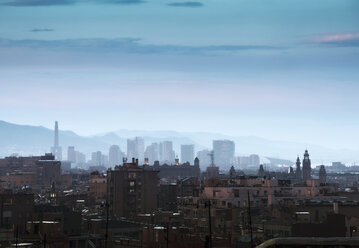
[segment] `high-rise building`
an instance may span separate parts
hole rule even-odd
[[[67,160],[71,162],[75,162],[73,163],[77,162],[76,159],[76,154],[75,147],[73,146],[69,146],[67,152]]]
[[[96,151],[98,152],[93,152],[91,158],[91,163],[92,165],[97,166],[103,165],[102,157],[103,159],[101,151]]]
[[[221,166],[226,168],[230,168],[231,162],[233,159],[235,151],[235,145],[233,141],[227,140],[213,140],[213,149],[214,161],[216,166]]]
[[[109,150],[109,157],[108,155],[109,162],[109,166],[113,167],[113,166],[122,164],[123,160],[123,159],[125,156],[125,154],[123,153],[118,145],[112,145]]]
[[[144,157],[148,159],[148,163],[151,164],[155,163],[153,162],[159,160],[159,144],[157,143],[152,143],[152,144],[146,147],[145,153]]]
[[[173,149],[173,145],[172,141],[164,141],[159,144],[159,161],[163,163],[171,164],[174,162],[175,158],[175,153]]]
[[[158,176],[157,177],[158,171],[154,170],[146,170],[142,167],[138,166],[138,160],[132,159],[132,163],[124,163],[123,166],[116,166],[114,170],[108,170],[107,176],[108,188],[108,197],[110,209],[110,214],[117,217],[135,217],[139,214],[151,213],[157,210],[157,206]]]
[[[194,162],[194,145],[181,145],[181,163],[185,163],[187,162],[192,163],[193,160]]]
[[[127,158],[130,159],[134,158],[139,160],[139,163],[142,164],[144,163],[144,142],[143,138],[139,137],[135,137],[134,139],[127,139]]]
[[[211,161],[210,156],[211,151],[207,149],[199,151],[197,153],[197,158],[198,158],[200,162],[200,166],[203,168],[205,168],[211,165]]]
[[[309,158],[309,154],[307,150],[305,150],[303,162],[303,179],[306,180],[311,179],[311,162]]]
[[[85,154],[78,151],[76,151],[76,163],[85,163],[86,161],[86,156]]]
[[[55,121],[54,136],[54,145],[55,146],[51,147],[51,152],[55,157],[58,160],[62,160],[62,149],[59,145],[59,140],[58,125],[58,121]]]

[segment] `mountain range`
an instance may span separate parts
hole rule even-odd
[[[311,159],[314,164],[329,163],[333,161],[341,161],[348,164],[353,163],[359,159],[359,151],[351,150],[337,150],[311,144],[303,144],[295,142],[285,141],[275,141],[253,136],[231,136],[218,133],[200,132],[180,132],[169,130],[150,131],[121,129],[116,131],[89,136],[81,136],[71,131],[59,130],[59,140],[60,144],[63,148],[64,157],[66,158],[66,151],[68,146],[75,146],[75,149],[84,153],[88,156],[94,151],[101,151],[107,154],[110,146],[116,144],[120,146],[121,150],[126,152],[126,145],[127,139],[137,136],[143,137],[145,141],[145,145],[166,140],[172,140],[176,154],[180,154],[180,144],[194,144],[196,151],[203,149],[211,149],[213,139],[229,139],[235,142],[237,155],[259,154],[263,158],[267,157],[287,159],[294,162],[298,154],[301,158],[305,149],[308,149],[311,155]],[[0,157],[8,156],[14,153],[26,156],[31,154],[36,155],[43,154],[50,151],[50,147],[53,145],[54,131],[50,129],[40,126],[21,125],[0,121]]]

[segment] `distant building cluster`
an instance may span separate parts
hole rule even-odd
[[[145,146],[143,138],[128,139],[127,154],[117,145],[110,146],[108,156],[99,151],[92,153],[90,167],[70,166],[79,160],[74,146],[68,148],[67,160],[59,160],[61,154],[47,154],[43,156],[13,157],[0,158],[0,245],[6,247],[22,246],[55,248],[60,247],[92,248],[143,247],[252,247],[273,238],[282,238],[294,242],[300,237],[320,237],[323,243],[327,237],[345,238],[349,242],[358,240],[359,214],[359,174],[356,166],[348,167],[336,161],[330,166],[312,167],[308,150],[305,150],[302,160],[298,157],[294,165],[275,172],[261,163],[258,155],[236,157],[234,143],[227,140],[213,140],[213,150],[198,151],[195,158],[195,148],[193,144],[182,145],[180,157],[176,156],[171,141],[163,141]],[[58,151],[58,135],[55,135],[55,145],[53,151]],[[55,134],[59,130],[56,123]],[[201,165],[203,157],[205,165]]]

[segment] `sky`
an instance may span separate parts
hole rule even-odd
[[[214,132],[237,136],[252,135],[269,139],[316,144],[331,148],[358,149],[359,131],[359,0],[207,0],[199,1],[159,0],[0,0],[0,119],[19,124],[40,125],[52,128],[55,120],[59,121],[61,129],[72,130],[81,135],[90,135],[121,129],[196,131]]]

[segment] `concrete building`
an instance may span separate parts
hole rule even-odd
[[[135,137],[134,139],[127,139],[127,158],[130,159],[134,158],[139,160],[139,163],[142,164],[144,163],[144,142],[143,138],[139,137]]]
[[[122,164],[123,160],[123,159],[125,156],[125,154],[123,153],[118,145],[112,145],[109,150],[109,154],[108,158],[109,160],[109,165],[110,167],[114,167],[114,166]]]
[[[145,151],[145,155],[144,155],[147,160],[148,164],[154,164],[155,161],[159,160],[159,144],[157,143],[152,143],[151,145],[147,146]]]
[[[74,163],[76,162],[76,154],[75,147],[73,146],[69,146],[67,152],[67,160]]]
[[[198,158],[200,162],[200,166],[203,168],[205,168],[211,165],[211,160],[209,155],[211,152],[210,150],[206,149],[204,150],[198,151],[197,154],[197,158]]]
[[[157,205],[158,177],[158,171],[154,170],[146,170],[142,167],[138,166],[138,161],[133,158],[131,163],[126,162],[123,166],[117,166],[112,170],[108,170],[107,174],[108,190],[108,198],[110,206],[110,215],[118,217],[134,217],[141,213],[143,214],[147,213],[151,213],[157,210]]]
[[[230,168],[231,162],[233,159],[235,151],[235,145],[233,141],[227,140],[213,140],[213,145],[214,161],[216,166],[219,166],[225,168]]]
[[[191,162],[190,163],[194,160],[194,145],[181,145],[181,163]]]
[[[175,153],[173,149],[173,145],[172,141],[164,141],[159,144],[159,161],[162,163],[172,164],[174,162],[175,158]]]

